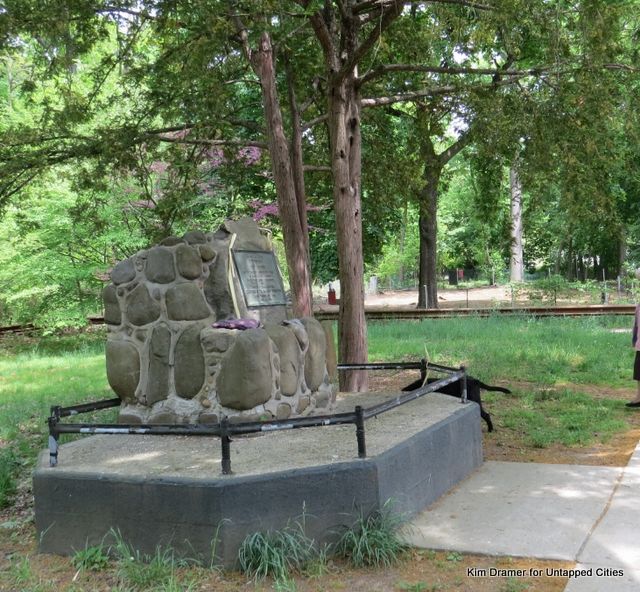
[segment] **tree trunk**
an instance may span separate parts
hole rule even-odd
[[[362,244],[361,181],[361,139],[360,116],[361,102],[358,83],[358,65],[372,50],[382,34],[402,12],[404,3],[392,2],[387,6],[381,5],[376,26],[368,31],[364,40],[359,43],[362,14],[353,10],[363,6],[354,0],[346,0],[342,2],[318,2],[314,11],[310,16],[310,22],[323,52],[326,70],[326,85],[331,162],[341,296],[338,322],[340,363],[361,363],[367,361],[367,331],[364,310],[364,278]],[[340,389],[344,391],[367,391],[367,375],[365,371],[353,371],[340,374]],[[310,9],[310,0],[297,0],[306,10]],[[370,8],[378,13],[376,5]]]
[[[564,239],[561,239],[556,252],[554,263],[554,275],[560,275],[562,271],[563,253],[564,255],[565,246]],[[570,265],[570,261],[566,264]],[[566,276],[568,278],[568,271]]]
[[[578,253],[576,276],[578,280],[583,282],[586,281],[587,267],[585,264],[583,255]]]
[[[578,276],[578,272],[576,256],[574,252],[573,245],[573,241],[570,233],[568,238],[567,257],[567,278],[569,282],[574,281]]]
[[[517,159],[512,165],[510,169],[511,218],[511,247],[510,270],[510,282],[522,282],[524,278],[523,251],[522,199],[522,188],[517,167]]]
[[[362,363],[368,360],[366,322],[364,312],[364,278],[362,244],[360,106],[353,75],[346,77],[340,84],[331,88],[329,94],[329,126],[331,146],[331,165],[333,177],[333,191],[337,239],[340,287],[341,291],[338,324],[340,362],[345,363]],[[369,386],[365,370],[340,373],[340,390],[350,392],[366,391]]]
[[[627,254],[627,247],[625,227],[621,227],[619,236],[618,249],[618,264],[617,277],[623,277],[624,273],[624,265],[626,260]]]
[[[425,185],[419,195],[419,219],[420,241],[419,286],[418,308],[438,308],[437,279],[437,224],[438,190],[441,168],[435,164],[427,164],[425,168]]]
[[[422,105],[417,108],[416,131],[420,145],[421,156],[424,161],[424,173],[425,185],[419,193],[419,225],[420,247],[418,308],[438,308],[438,302],[437,281],[438,277],[437,256],[437,217],[439,184],[443,169],[470,141],[472,137],[472,132],[470,128],[460,135],[456,141],[438,155],[436,151],[433,138],[438,136],[432,129],[432,112],[426,107]]]
[[[404,259],[406,239],[406,230],[408,223],[408,201],[405,197],[403,212],[402,225],[400,231],[399,247],[400,257],[400,264],[398,272],[398,278],[401,287],[404,287],[405,279],[405,272]]]
[[[286,64],[288,89],[289,105],[291,116],[291,126],[292,130],[291,134],[290,151],[293,180],[299,219],[306,252],[306,266],[309,271],[311,269],[309,245],[306,190],[305,186],[302,141],[302,124],[301,117],[295,92],[293,72],[290,64],[287,58]],[[308,275],[310,284],[309,288],[312,300],[312,281],[310,271]]]
[[[294,317],[312,316],[311,286],[307,254],[308,252],[306,237],[301,222],[288,144],[285,136],[282,115],[277,93],[271,43],[268,33],[263,33],[259,43],[258,50],[252,53],[251,58],[252,65],[261,83],[269,148],[283,232],[290,285],[292,294],[293,310]]]

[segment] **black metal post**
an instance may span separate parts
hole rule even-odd
[[[424,385],[427,375],[427,360],[423,357],[420,362],[420,373],[422,382]]]
[[[231,466],[230,443],[230,438],[228,432],[228,419],[225,417],[220,421],[222,458],[221,462],[222,466],[222,474],[227,475],[232,474]]]
[[[49,463],[50,467],[55,467],[58,463],[58,441],[59,435],[55,429],[56,426],[60,418],[60,406],[54,406],[50,408],[51,414],[48,419],[49,433],[48,445],[49,449]]]
[[[460,371],[463,373],[461,379],[461,403],[467,403],[467,380],[466,367],[463,365],[460,366]]]
[[[364,419],[363,409],[360,405],[355,407],[356,425],[356,433],[358,449],[358,458],[366,458],[365,426]]]

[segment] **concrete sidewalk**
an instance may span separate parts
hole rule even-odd
[[[492,555],[505,555],[571,561],[575,561],[578,569],[587,570],[587,575],[571,579],[564,592],[640,591],[640,443],[625,468],[572,465],[550,465],[530,463],[487,462],[469,478],[411,521],[405,532],[407,542],[417,547]]]

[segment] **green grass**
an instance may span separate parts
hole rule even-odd
[[[282,587],[287,587],[291,581],[292,572],[300,572],[313,562],[317,565],[319,557],[324,557],[324,553],[317,551],[313,540],[306,535],[303,520],[277,531],[259,532],[248,535],[242,542],[239,552],[239,562],[241,570],[250,577],[257,580],[270,576]]]
[[[189,562],[176,559],[172,549],[158,546],[154,554],[150,555],[144,554],[130,546],[119,533],[113,533],[116,542],[110,549],[111,554],[115,555],[119,582],[124,589],[139,591],[151,590],[159,592],[182,591],[191,590],[195,585],[195,581],[182,582],[179,572],[180,568],[185,568]]]
[[[528,392],[521,396],[518,407],[505,409],[502,414],[502,422],[505,427],[523,435],[525,444],[537,448],[544,448],[557,442],[568,447],[587,445],[597,438],[601,441],[607,441],[613,433],[623,430],[627,425],[624,418],[627,412],[622,401],[615,400],[597,399],[585,394],[566,389],[547,390]]]
[[[75,553],[72,558],[72,563],[75,568],[81,571],[100,571],[106,568],[109,563],[108,549],[105,549],[104,545],[100,544],[101,545],[89,546]]]
[[[336,545],[336,553],[340,556],[347,558],[352,565],[357,568],[368,566],[379,568],[383,567],[387,568],[397,563],[407,548],[398,535],[398,530],[403,521],[401,516],[393,512],[391,505],[387,500],[382,508],[367,515],[360,515],[353,525],[342,534]]]
[[[107,383],[104,355],[104,334],[90,334],[57,337],[29,338],[4,338],[0,340],[0,507],[7,507],[15,491],[19,480],[29,473],[39,451],[47,446],[47,430],[46,421],[52,404],[67,405],[113,397]],[[85,416],[88,421],[96,421],[98,417],[105,421],[113,421],[117,412],[109,410]],[[66,436],[61,442],[72,439]]]
[[[426,357],[434,362],[455,367],[464,364],[470,374],[488,383],[512,384],[513,397],[488,393],[482,395],[488,410],[500,419],[501,426],[521,435],[526,446],[544,448],[556,443],[566,446],[585,446],[597,441],[605,442],[615,433],[627,428],[628,410],[623,406],[626,401],[596,398],[580,390],[582,385],[594,385],[604,391],[611,387],[627,387],[633,390],[632,369],[634,353],[630,345],[632,318],[627,316],[612,316],[577,318],[534,318],[529,316],[503,317],[497,315],[486,318],[477,317],[418,321],[369,323],[369,354],[372,360],[405,360]]]
[[[630,386],[634,352],[630,346],[632,317],[612,316],[580,318],[539,318],[521,316],[505,318],[497,315],[486,318],[475,317],[397,322],[378,322],[368,324],[370,360],[405,360],[426,357],[436,363],[455,366],[466,365],[468,372],[486,382],[498,380],[535,382],[541,384],[553,384],[557,382],[618,386]],[[613,330],[625,328],[628,332],[620,333]]]

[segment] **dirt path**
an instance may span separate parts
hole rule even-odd
[[[438,294],[439,306],[444,307],[456,307],[468,305],[474,307],[481,307],[494,305],[498,302],[507,302],[511,300],[511,294],[508,288],[495,286],[497,287],[476,288],[460,290],[454,289],[440,290]],[[382,291],[374,295],[368,293],[365,297],[365,304],[371,306],[417,306],[418,294],[417,289],[405,291]]]

